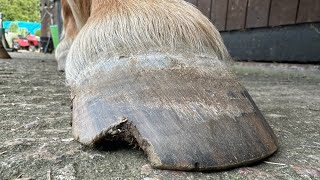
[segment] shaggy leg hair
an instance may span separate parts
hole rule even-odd
[[[219,33],[207,18],[198,10],[192,5],[182,0],[154,0],[150,1],[144,0],[92,0],[90,16],[82,28],[83,17],[76,18],[77,26],[81,29],[69,52],[66,64],[66,76],[68,84],[72,86],[76,85],[80,82],[91,77],[93,72],[98,71],[94,66],[111,57],[122,55],[129,56],[133,54],[141,54],[144,52],[163,52],[163,54],[174,54],[188,52],[224,61],[229,60],[230,58]],[[74,0],[68,0],[69,4],[76,6],[77,2]]]
[[[85,23],[89,16],[90,10],[90,2],[92,2],[87,0],[85,1],[74,1],[62,0],[61,3],[62,7],[63,29],[63,35],[62,40],[59,44],[55,52],[55,56],[58,63],[58,70],[60,71],[64,71],[65,69],[65,64],[67,55],[72,44],[78,33],[81,28]]]

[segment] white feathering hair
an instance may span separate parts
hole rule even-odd
[[[108,58],[109,57],[100,57],[101,53],[106,53],[113,55],[118,55],[122,53],[128,55],[140,52],[161,51],[165,53],[169,51],[173,53],[178,50],[186,51],[224,61],[228,61],[230,57],[225,47],[222,39],[218,31],[204,15],[191,4],[182,0],[103,0],[105,1],[95,0],[100,3],[96,4],[92,1],[90,16],[86,23],[82,28],[73,43],[68,55],[66,65],[66,76],[67,82],[70,86],[75,85],[80,81],[79,78],[90,78],[84,72],[88,73],[88,68]]]

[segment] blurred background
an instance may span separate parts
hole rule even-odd
[[[229,51],[234,58],[238,60],[282,62],[315,63],[319,63],[320,59],[320,0],[187,0],[199,8],[201,12],[208,17],[222,34],[226,45]]]

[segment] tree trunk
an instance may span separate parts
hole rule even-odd
[[[3,45],[3,42],[5,42],[5,38],[3,34],[1,37],[0,35],[0,58],[4,59],[8,59],[11,58],[9,54],[8,54]]]
[[[10,56],[5,49],[2,44],[1,42],[0,45],[0,58],[3,59],[7,59],[12,58]]]

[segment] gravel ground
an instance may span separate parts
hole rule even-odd
[[[71,116],[69,92],[65,85],[64,74],[56,71],[56,63],[53,56],[36,53],[11,53],[13,59],[8,60],[0,59],[0,179],[126,179],[143,179],[147,180],[164,179],[320,179],[320,66],[312,65],[299,65],[256,63],[235,63],[233,67],[240,80],[252,96],[270,124],[278,138],[279,144],[279,151],[267,160],[250,166],[216,172],[182,172],[159,170],[155,170],[151,168],[145,155],[138,149],[123,144],[107,150],[92,149],[81,145],[72,138],[70,124]]]

